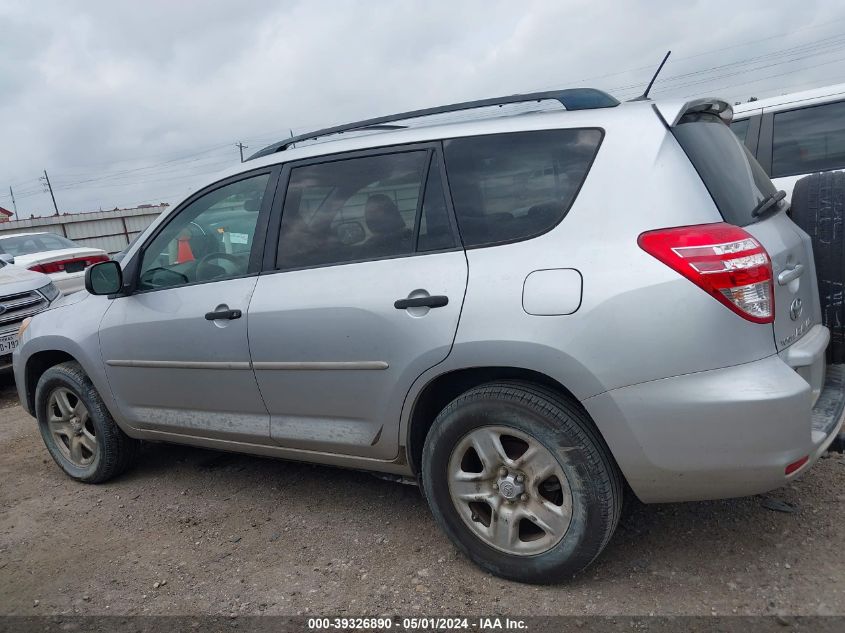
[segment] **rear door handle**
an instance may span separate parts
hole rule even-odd
[[[213,311],[205,314],[205,319],[210,321],[219,320],[232,320],[241,318],[242,314],[242,311],[237,309],[226,309],[228,310]]]
[[[793,280],[798,278],[804,272],[804,266],[801,264],[796,264],[794,267],[784,270],[778,275],[777,280],[779,285],[786,285]]]
[[[401,299],[394,302],[394,307],[397,309],[405,309],[415,307],[423,307],[436,308],[448,305],[448,297],[441,295],[435,295],[431,296],[427,296],[412,298]]]

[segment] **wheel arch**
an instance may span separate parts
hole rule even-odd
[[[499,365],[456,369],[442,373],[431,379],[419,392],[415,398],[410,412],[405,440],[405,451],[409,466],[415,477],[419,474],[424,443],[430,429],[438,413],[457,396],[475,387],[492,381],[509,380],[521,381],[544,387],[565,397],[584,409],[571,390],[557,380],[541,372],[513,366]],[[596,432],[603,436],[596,426]]]
[[[53,349],[36,352],[27,359],[24,372],[24,391],[26,400],[25,404],[28,411],[35,415],[35,394],[37,385],[41,377],[48,369],[64,362],[72,361],[79,362],[75,357],[66,351]]]

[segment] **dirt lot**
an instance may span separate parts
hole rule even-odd
[[[164,445],[147,445],[132,473],[104,486],[79,485],[65,477],[48,457],[34,423],[17,404],[10,376],[1,376],[0,399],[0,613],[25,615],[64,614],[324,614],[329,615],[500,614],[845,614],[845,567],[841,551],[845,536],[845,459],[839,455],[828,457],[800,481],[769,496],[798,506],[794,514],[765,509],[763,498],[656,506],[628,503],[615,537],[599,561],[577,580],[563,586],[533,587],[503,581],[481,572],[459,554],[436,528],[417,489],[356,472]]]

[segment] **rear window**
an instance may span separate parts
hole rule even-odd
[[[693,164],[726,222],[739,226],[746,226],[756,221],[751,212],[760,201],[776,191],[772,182],[745,146],[718,116],[702,113],[685,115],[673,129],[673,133]]]
[[[588,172],[602,139],[602,131],[595,129],[568,129],[491,135],[448,140],[444,143],[446,166],[458,223],[465,246],[469,247],[516,241],[544,233],[561,221],[571,205]]]

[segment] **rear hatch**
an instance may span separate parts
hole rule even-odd
[[[814,325],[822,321],[810,240],[787,216],[788,202],[778,199],[776,188],[755,159],[718,115],[706,112],[695,112],[682,115],[671,129],[695,167],[726,222],[743,228],[765,248],[772,262],[773,276],[775,319],[773,326],[774,341],[779,352],[799,339]]]

